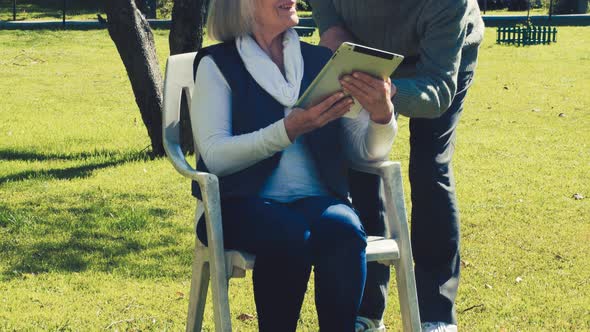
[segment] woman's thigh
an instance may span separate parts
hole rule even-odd
[[[364,248],[366,235],[360,220],[355,211],[345,202],[336,198],[327,196],[315,196],[302,199],[289,203],[280,203],[258,197],[235,198],[222,200],[221,206],[225,248],[246,251],[257,255],[262,254],[267,255],[309,257],[312,249],[310,245],[312,240],[314,248],[343,248],[349,246]],[[197,232],[200,239],[206,244],[204,220],[200,220]]]
[[[310,226],[306,216],[284,204],[257,197],[241,197],[222,200],[221,205],[225,248],[245,251],[258,255],[258,254],[286,256],[295,255],[299,256],[305,253],[310,236]],[[198,231],[199,238],[203,239],[205,228],[201,220]]]

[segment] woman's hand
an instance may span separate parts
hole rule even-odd
[[[379,79],[362,72],[355,72],[351,75],[345,75],[340,80],[344,92],[351,94],[370,115],[371,121],[383,124],[390,122],[393,115],[393,105],[391,99],[395,95],[396,91],[395,85],[392,84],[389,77],[385,80]]]
[[[292,143],[298,136],[322,127],[328,123],[343,116],[344,114],[348,112],[351,106],[355,102],[349,97],[343,99],[344,95],[342,92],[338,92],[323,100],[323,101],[307,109],[295,108],[284,120],[285,128]]]

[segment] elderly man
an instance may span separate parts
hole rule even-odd
[[[393,91],[398,91],[392,99],[395,112],[410,118],[410,162],[409,169],[412,204],[412,244],[422,327],[424,331],[457,331],[457,321],[454,303],[458,288],[460,263],[459,252],[459,218],[451,161],[455,146],[456,130],[467,91],[473,79],[479,47],[483,37],[484,27],[476,0],[311,0],[314,18],[320,29],[321,44],[334,50],[345,40],[401,54],[407,57],[392,78]],[[357,331],[385,331],[382,321],[389,278],[389,269],[377,265],[369,267],[364,297],[357,323]],[[354,174],[351,179],[353,202],[359,211],[368,235],[378,235],[383,232],[382,199],[378,197],[379,180],[371,176]],[[354,191],[364,193],[355,196]]]

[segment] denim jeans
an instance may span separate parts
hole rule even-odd
[[[315,299],[321,332],[354,331],[355,320],[361,300],[365,282],[366,268],[365,250],[366,236],[358,215],[348,204],[335,198],[318,196],[305,198],[289,203],[280,203],[257,197],[246,197],[222,199],[221,205],[225,248],[241,250],[257,255],[253,272],[254,295],[258,315],[259,331],[295,331],[312,266],[314,267],[315,285]],[[199,237],[206,244],[205,223],[201,219],[196,231]]]
[[[409,176],[411,188],[412,209],[411,214],[411,237],[421,321],[439,321],[456,324],[456,311],[454,303],[458,288],[460,271],[460,254],[459,213],[455,192],[455,184],[452,167],[452,160],[456,139],[456,131],[466,95],[473,78],[473,72],[464,72],[459,74],[457,92],[449,108],[441,117],[434,119],[410,118],[410,153]],[[359,212],[368,235],[384,235],[383,197],[379,197],[380,181],[378,177],[361,173],[352,173],[350,179],[353,204]],[[360,311],[360,315],[371,318],[378,319],[382,317],[385,309],[389,276],[389,268],[370,263],[367,269],[367,280]]]

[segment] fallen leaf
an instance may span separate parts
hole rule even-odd
[[[245,313],[241,313],[237,318],[238,320],[243,321],[251,320],[255,318],[253,315]]]
[[[557,116],[562,117],[566,117],[566,114],[564,113],[559,113],[559,115]]]
[[[183,293],[179,291],[178,290],[175,294],[177,297],[177,299],[183,299],[184,297],[184,293]]]
[[[581,200],[585,198],[584,196],[578,193],[576,193],[571,197],[574,198],[576,200]]]
[[[461,260],[461,264],[465,267],[469,267],[471,264],[470,262],[465,260]]]

